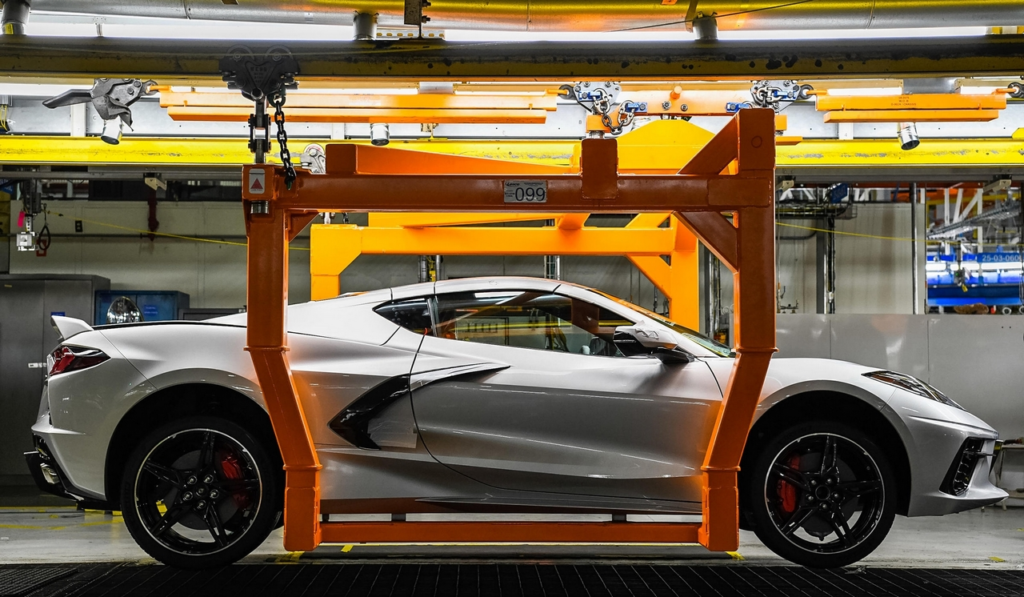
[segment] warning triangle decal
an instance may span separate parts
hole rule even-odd
[[[250,187],[251,191],[262,191],[263,187],[258,178],[254,178],[254,179]]]

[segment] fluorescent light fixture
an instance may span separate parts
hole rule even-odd
[[[810,30],[735,30],[719,29],[719,40],[770,40],[787,41],[803,39],[863,39],[929,37],[983,36],[987,34],[987,27],[942,27],[937,28],[903,29],[832,29]],[[671,41],[694,40],[696,36],[692,32],[652,29],[620,32],[540,32],[477,30],[445,30],[446,41],[494,42],[547,41],[582,42],[591,41]]]
[[[91,89],[91,85],[72,85],[50,84],[8,83],[0,83],[0,95],[17,96],[29,96],[52,97],[60,94],[71,89]]]
[[[354,38],[354,28],[348,25],[299,24],[292,23],[215,21],[138,17],[116,17],[34,11],[26,27],[26,34],[34,36],[97,36],[97,24],[102,24],[102,35],[106,37],[154,39],[212,39],[280,41],[295,40],[346,41]],[[545,41],[581,42],[590,41],[682,41],[695,39],[695,34],[686,31],[655,28],[641,30],[610,32],[552,31],[447,30],[444,37],[449,41],[492,42]],[[719,30],[719,40],[769,40],[788,41],[796,39],[860,39],[976,36],[987,35],[986,27],[938,27],[940,28],[781,30]]]
[[[288,90],[288,95],[416,95],[418,90],[414,87],[392,87],[370,88],[325,88],[321,87],[303,88],[300,83],[300,88]],[[226,87],[207,87],[171,86],[170,91],[176,93],[235,93],[235,90],[231,90]]]
[[[546,95],[546,91],[531,89],[525,89],[522,91],[515,91],[507,88],[499,91],[490,91],[485,88],[475,89],[455,88],[454,94],[462,96],[512,96],[516,97],[527,96],[531,96],[541,97]]]
[[[988,95],[993,93],[997,89],[1003,88],[1000,86],[962,86],[960,90],[960,95]]]
[[[109,17],[52,13],[33,11],[32,17],[26,25],[26,36],[57,36],[94,37],[98,35],[97,24],[102,25],[102,36],[114,38],[172,39],[240,40],[281,41],[295,40],[314,41],[345,41],[353,39],[354,31],[352,26],[263,22],[245,22],[132,17]]]
[[[300,81],[299,88],[292,90],[288,90],[288,94],[349,95],[416,95],[419,91],[414,87],[392,87],[370,88],[303,88]]]
[[[1021,269],[1021,264],[1020,260],[1015,262],[1006,262],[986,263],[982,263],[980,268],[984,271],[1004,271],[1008,270],[1013,271],[1017,271]]]
[[[229,90],[226,85],[222,87],[203,87],[181,86],[171,86],[170,88],[171,92],[180,93],[189,93],[193,92],[202,93],[221,93],[234,90]]]

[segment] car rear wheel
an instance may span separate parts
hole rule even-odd
[[[837,422],[822,420],[798,424],[777,434],[763,446],[756,458],[747,489],[758,538],[775,553],[797,564],[817,568],[833,568],[849,565],[870,554],[884,539],[892,525],[897,505],[896,486],[892,468],[882,451],[866,433]]]
[[[268,455],[251,433],[237,424],[217,417],[199,416],[173,421],[152,432],[141,441],[129,458],[122,480],[121,495],[122,512],[127,527],[138,544],[154,558],[170,566],[195,569],[223,566],[241,559],[261,544],[273,529],[279,516],[277,509],[278,476]]]

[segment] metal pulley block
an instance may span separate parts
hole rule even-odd
[[[229,50],[229,54],[219,61],[219,68],[222,74],[222,79],[228,84],[228,88],[239,90],[246,99],[256,102],[284,93],[286,88],[296,88],[295,78],[299,73],[299,65],[288,49],[278,46],[269,49],[262,55],[256,55],[248,47],[236,46]]]
[[[617,103],[621,88],[619,83],[609,81],[607,82],[583,82],[572,85],[561,85],[559,96],[565,99],[572,99],[596,115],[609,114]]]
[[[792,80],[762,80],[754,83],[751,88],[752,103],[757,107],[772,108],[778,113],[780,107],[780,102],[791,102],[809,99],[813,87],[807,84],[801,85]]]
[[[280,46],[271,47],[263,55],[257,55],[245,46],[236,46],[229,50],[229,54],[220,60],[219,65],[223,79],[230,89],[240,90],[244,98],[254,102],[254,112],[248,120],[250,131],[249,148],[255,155],[255,163],[263,163],[270,148],[269,130],[270,118],[266,111],[268,102],[275,108],[274,119],[277,126],[277,138],[280,148],[280,156],[285,168],[285,180],[289,189],[296,176],[287,145],[287,137],[283,107],[286,100],[286,89],[298,87],[294,79],[299,73],[299,65],[288,49]]]

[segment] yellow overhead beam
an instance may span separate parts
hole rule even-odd
[[[25,165],[47,165],[238,166],[253,162],[244,140],[239,138],[148,138],[124,137],[120,145],[109,145],[95,138],[8,136],[0,141],[0,164]],[[776,162],[779,168],[808,167],[914,167],[942,169],[952,167],[1020,167],[1024,148],[1024,138],[956,139],[922,139],[920,146],[911,151],[902,151],[893,130],[893,139],[804,139],[795,145],[778,146]],[[656,121],[620,138],[620,169],[624,171],[677,171],[688,160],[695,139],[711,133],[692,125],[684,130],[676,125],[690,125],[684,121]],[[422,139],[418,140],[392,140],[391,146],[411,150],[569,167],[578,154],[579,142],[570,140],[534,141],[516,141]],[[331,141],[321,139],[292,139],[289,146],[295,156],[309,143],[325,144]],[[368,144],[368,140],[346,142]],[[278,151],[274,142],[270,154]]]
[[[108,145],[96,137],[85,137],[5,136],[0,143],[0,164],[51,165],[97,165],[238,166],[252,163],[253,158],[244,138],[173,138],[123,137],[119,145]],[[518,161],[550,165],[571,166],[574,146],[579,142],[567,141],[455,141],[423,139],[406,141],[392,139],[391,146],[420,151],[434,151],[440,153]],[[330,140],[291,138],[288,143],[294,157],[309,143],[326,144]],[[272,154],[278,151],[277,142],[272,140],[268,158],[271,163],[280,163]],[[370,144],[368,140],[345,141],[360,144]]]

